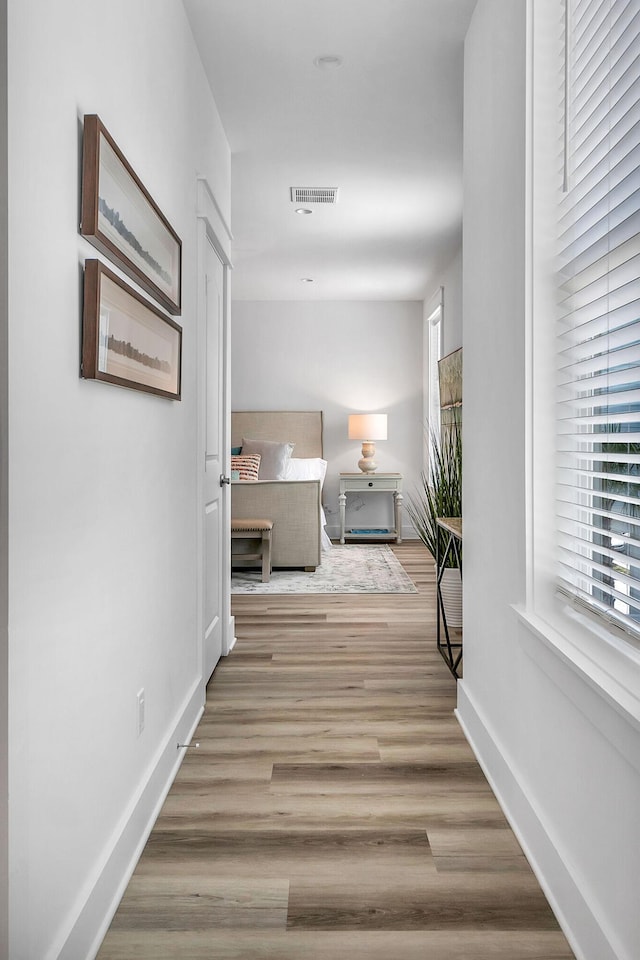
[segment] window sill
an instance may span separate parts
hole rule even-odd
[[[640,732],[640,652],[607,630],[606,625],[593,622],[592,618],[565,602],[558,601],[557,622],[562,625],[562,632],[539,615],[519,607],[514,607],[520,621],[528,629],[523,638],[523,645],[554,682],[562,689],[606,736],[607,721],[602,715],[599,719],[594,713],[594,699],[590,691],[595,691],[602,702],[602,707],[608,706],[636,732]],[[637,745],[630,760],[640,770]],[[558,658],[570,673],[563,676],[557,669]],[[539,657],[540,645],[556,659]]]

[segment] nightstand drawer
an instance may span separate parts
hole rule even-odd
[[[340,483],[342,488],[350,492],[362,490],[376,490],[387,491],[400,489],[401,485],[400,478],[365,477],[361,478],[355,477],[356,478],[341,479]]]
[[[340,489],[353,493],[359,490],[402,490],[402,476],[387,473],[367,474],[356,473],[354,474],[340,474]]]

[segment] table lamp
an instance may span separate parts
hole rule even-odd
[[[363,473],[374,473],[378,467],[375,461],[375,440],[387,440],[387,414],[376,414],[366,413],[364,414],[350,414],[348,420],[348,439],[362,441],[362,457],[357,464]]]

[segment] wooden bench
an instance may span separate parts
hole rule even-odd
[[[244,561],[250,561],[261,560],[262,566],[262,582],[269,582],[271,569],[271,540],[273,525],[272,520],[251,518],[243,519],[231,519],[232,556],[231,556],[232,568],[235,560],[237,566],[241,566]],[[258,552],[253,553],[247,552],[234,553],[232,544],[234,540],[249,541],[258,541],[259,547]]]

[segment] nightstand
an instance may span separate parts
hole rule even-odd
[[[403,476],[398,473],[374,473],[366,474],[362,472],[356,473],[341,473],[339,481],[340,535],[340,543],[344,544],[346,535],[349,539],[384,540],[394,540],[398,543],[402,543],[401,513]],[[356,493],[362,495],[374,493],[385,493],[393,496],[395,525],[395,529],[380,531],[375,529],[359,530],[355,528],[345,533],[345,515],[347,495],[351,493]]]

